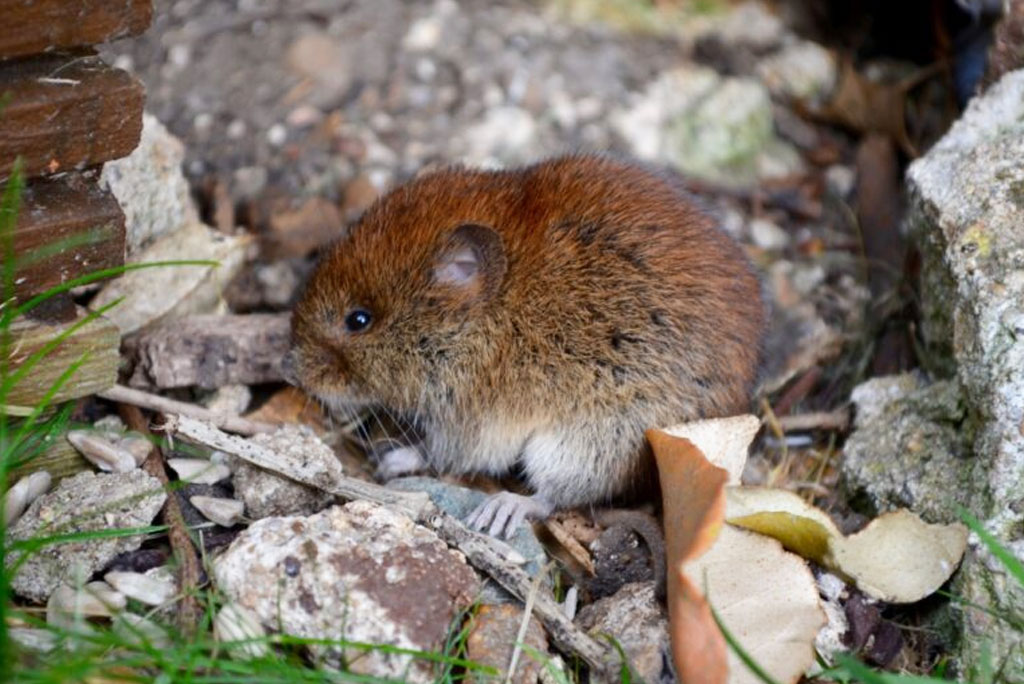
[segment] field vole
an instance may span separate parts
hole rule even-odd
[[[544,517],[557,508],[604,502],[648,482],[653,471],[644,441],[644,429],[695,419],[745,412],[756,375],[765,316],[759,283],[741,249],[667,179],[638,165],[596,156],[571,156],[509,171],[479,171],[457,167],[426,174],[378,199],[346,237],[322,258],[293,314],[293,349],[287,363],[295,380],[333,409],[350,412],[368,405],[385,409],[417,426],[423,442],[385,454],[381,467],[392,474],[429,465],[443,472],[501,474],[517,468],[535,494],[529,497],[507,493],[495,495],[469,519],[492,534],[510,533],[527,517]]]

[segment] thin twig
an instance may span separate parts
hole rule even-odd
[[[179,401],[120,385],[115,385],[97,396],[119,403],[127,404],[166,414],[177,414],[209,422],[221,429],[229,432],[246,435],[275,431],[278,426],[270,423],[254,421],[235,415],[228,415],[213,411],[197,405]]]
[[[178,580],[182,595],[180,606],[176,611],[179,629],[187,636],[193,635],[197,631],[203,612],[194,589],[198,587],[201,575],[199,559],[189,534],[177,496],[169,488],[169,480],[164,469],[162,451],[157,444],[153,444],[150,452],[142,466],[145,471],[159,480],[167,491],[167,495],[163,508],[163,518],[168,527],[168,537],[172,551],[178,562]],[[129,429],[137,431],[147,436],[151,435],[147,421],[138,407],[123,402],[119,407],[119,412]]]
[[[827,430],[844,431],[849,428],[850,418],[850,412],[846,408],[828,412],[817,412],[784,416],[777,417],[778,424],[783,432],[791,432],[817,430]]]

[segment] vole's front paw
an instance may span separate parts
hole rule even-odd
[[[543,519],[550,515],[555,507],[545,499],[537,495],[529,497],[509,492],[501,492],[491,496],[473,511],[466,521],[469,526],[478,530],[486,530],[489,535],[497,537],[511,538],[526,519]]]
[[[377,465],[375,472],[376,479],[386,482],[392,479],[424,470],[427,465],[421,449],[414,445],[401,445],[400,443],[389,440],[371,448],[371,458],[376,461]]]

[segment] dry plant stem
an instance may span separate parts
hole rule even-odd
[[[247,435],[274,431],[278,426],[268,423],[252,421],[239,416],[221,414],[193,404],[178,401],[120,385],[115,385],[109,389],[98,394],[102,398],[122,404],[127,404],[166,414],[177,414],[208,422],[225,431]]]
[[[504,588],[525,602],[531,594],[532,578],[509,558],[489,536],[471,531],[457,519],[437,509],[425,493],[400,492],[375,484],[336,474],[328,475],[324,469],[308,463],[291,462],[281,455],[224,432],[211,425],[187,416],[168,416],[168,421],[162,429],[203,445],[238,457],[257,466],[346,499],[366,500],[399,508],[415,520],[432,529],[449,545],[458,548],[475,567],[486,573]],[[545,593],[535,596],[533,609],[558,647],[579,657],[594,671],[605,672],[616,665],[617,660],[612,649],[595,640],[577,628],[551,596]]]
[[[199,585],[201,573],[199,559],[189,534],[177,497],[168,489],[163,509],[163,518],[168,527],[168,537],[172,551],[178,562],[178,574],[179,586],[183,596],[177,613],[178,627],[187,637],[195,633],[202,617],[203,610],[197,599],[194,591]],[[147,436],[151,435],[147,421],[138,407],[128,404],[121,404],[118,411],[128,427]],[[142,466],[145,471],[159,480],[166,489],[170,486],[163,464],[163,459],[160,447],[154,444]]]
[[[840,409],[829,412],[818,412],[777,417],[779,427],[785,432],[807,431],[817,429],[843,431],[849,427],[850,417],[848,409]]]
[[[552,519],[544,522],[543,525],[554,538],[565,550],[590,576],[594,576],[596,572],[592,557],[585,547],[574,537],[570,533],[560,522]]]

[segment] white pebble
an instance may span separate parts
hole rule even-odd
[[[214,619],[214,637],[219,642],[227,642],[260,639],[266,636],[266,632],[256,615],[249,609],[234,603],[228,603],[219,610]],[[258,658],[267,654],[268,650],[266,641],[254,641],[231,648],[232,652],[236,657],[249,658]]]
[[[190,503],[202,513],[208,520],[225,527],[231,527],[239,521],[244,512],[244,502],[228,498],[222,498],[197,495],[189,498]]]
[[[165,603],[173,598],[177,592],[175,584],[171,581],[135,572],[117,571],[110,571],[104,577],[105,581],[118,591],[128,597],[149,605],[157,606]]]
[[[230,476],[231,472],[229,468],[222,464],[216,464],[204,459],[177,458],[168,460],[167,464],[175,471],[181,480],[197,484],[214,484]]]
[[[118,473],[123,473],[133,471],[137,466],[134,456],[126,450],[121,448],[92,430],[71,430],[66,435],[68,440],[85,458],[104,471]]]
[[[752,219],[749,225],[751,238],[755,245],[766,250],[781,250],[788,246],[790,241],[790,236],[786,231],[773,222],[763,219]]]
[[[282,145],[287,140],[287,130],[285,126],[281,124],[274,124],[267,132],[267,139],[270,144],[276,146]]]

